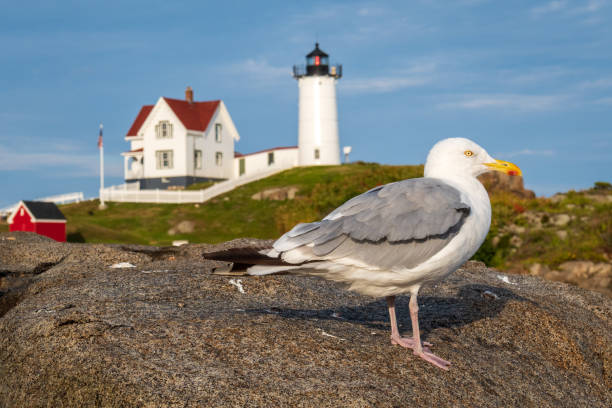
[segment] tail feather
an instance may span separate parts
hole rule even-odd
[[[243,248],[233,248],[220,251],[206,253],[202,254],[205,259],[229,262],[250,265],[282,265],[286,263],[277,257],[272,257],[267,254],[271,249],[254,248],[250,247]]]
[[[273,266],[259,265],[255,265],[250,267],[246,271],[248,275],[260,276],[264,275],[275,274],[286,272],[288,272],[292,270],[296,270],[302,268],[301,266]]]
[[[238,247],[214,252],[204,253],[203,257],[208,260],[215,260],[230,263],[229,268],[224,268],[218,273],[229,274],[236,274],[246,271],[246,274],[259,275],[263,275],[282,272],[294,269],[300,268],[301,265],[292,264],[284,261],[279,257],[279,253],[271,248]]]

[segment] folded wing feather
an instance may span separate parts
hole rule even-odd
[[[428,178],[406,180],[377,187],[348,201],[319,222],[299,224],[274,243],[274,248],[285,259],[283,254],[292,251],[286,258],[301,262],[329,260],[349,265],[362,266],[366,265],[372,269],[413,268],[438,252],[456,236],[470,211],[469,206],[461,201],[461,192],[441,180]]]

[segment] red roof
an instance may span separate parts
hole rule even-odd
[[[140,147],[142,148],[134,149],[123,153],[125,154],[134,153],[143,152],[144,150],[144,148]]]
[[[190,130],[205,131],[220,103],[220,100],[189,103],[188,101],[168,98],[163,98],[185,127],[186,129]],[[142,108],[132,126],[128,132],[127,137],[136,136],[142,125],[148,116],[154,105],[145,105]]]
[[[141,109],[132,125],[127,134],[127,137],[136,136],[142,125],[146,119],[153,108],[154,105],[144,105]]]
[[[296,149],[299,147],[297,146],[287,146],[285,147],[278,147],[266,149],[251,153],[243,154],[235,151],[234,153],[234,157],[242,157],[256,154],[261,153],[287,149]]]

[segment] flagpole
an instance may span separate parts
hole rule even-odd
[[[99,196],[100,200],[99,209],[105,209],[106,207],[104,200],[103,189],[104,191],[104,157],[103,138],[102,140],[103,134],[103,125],[104,124],[100,123],[100,129],[98,143],[100,158],[100,187]]]

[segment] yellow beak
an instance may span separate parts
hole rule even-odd
[[[499,160],[495,160],[495,162],[489,163],[483,163],[485,165],[493,170],[505,173],[512,176],[522,176],[522,172],[520,168],[514,164],[506,161]]]

